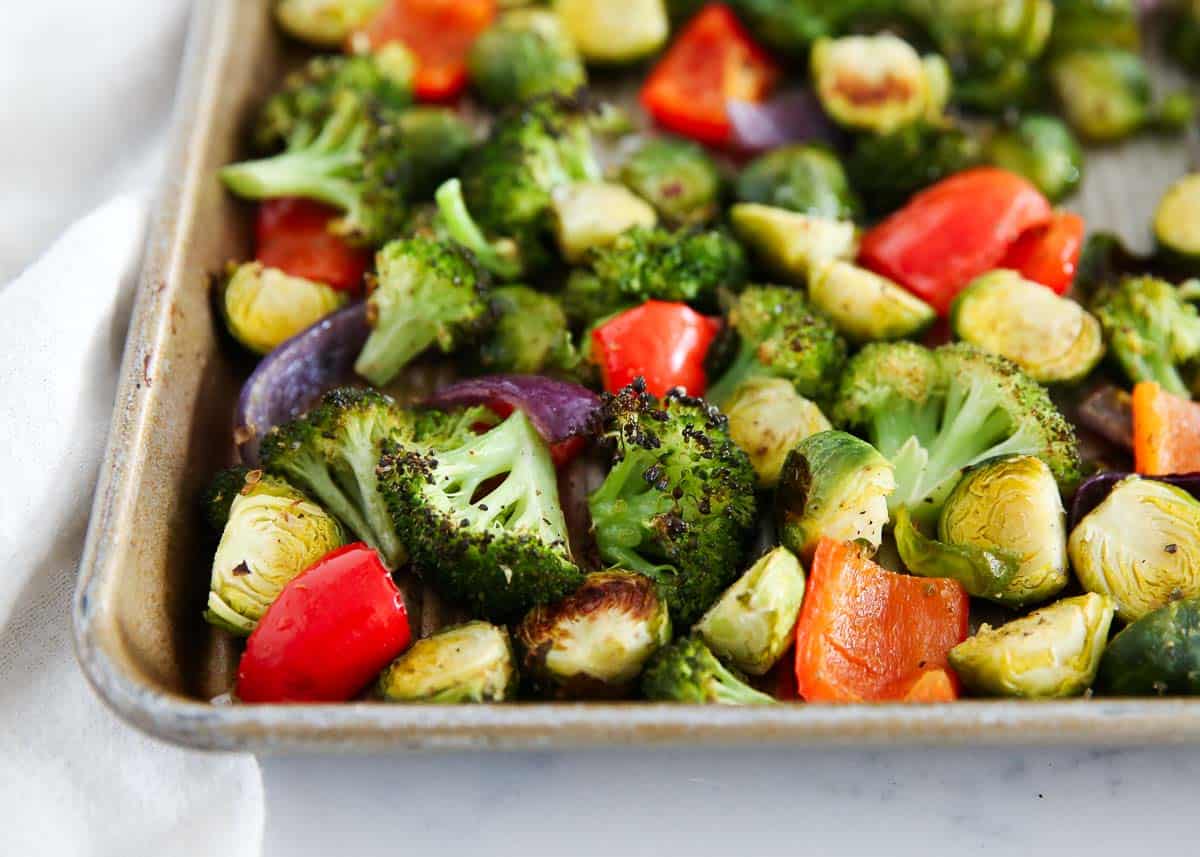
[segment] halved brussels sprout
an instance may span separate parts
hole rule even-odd
[[[896,510],[893,534],[898,554],[906,570],[913,575],[932,578],[946,578],[958,581],[970,596],[1000,601],[1000,595],[1007,590],[1019,569],[1019,559],[1006,551],[952,543],[926,537],[916,526],[907,507],[901,506]]]
[[[1131,623],[1172,601],[1200,594],[1200,502],[1181,489],[1156,480],[1130,476],[1119,483],[1103,501],[1077,524],[1068,540],[1069,555],[1078,578],[1086,590],[1110,595],[1115,601],[1120,618]]]
[[[990,163],[1024,176],[1031,181],[1052,201],[1061,200],[1077,188],[1082,178],[1083,150],[1067,125],[1057,117],[1046,115],[1023,116],[1014,126],[997,131],[988,142],[986,156]]]
[[[589,250],[612,243],[620,234],[633,227],[654,227],[657,222],[657,214],[652,206],[622,185],[608,182],[579,182],[562,186],[553,193],[553,211],[558,244],[567,261],[577,263],[584,260]]]
[[[501,106],[520,103],[541,95],[553,93],[570,95],[586,84],[586,70],[559,17],[547,9],[516,9],[505,13],[473,43],[467,58],[473,86],[490,105]]]
[[[861,206],[836,153],[825,145],[807,143],[782,146],[765,153],[746,165],[737,178],[734,192],[739,202],[760,204],[822,218],[851,220],[858,216]]]
[[[240,635],[248,635],[286,584],[316,561],[343,544],[343,531],[335,519],[284,480],[251,470],[246,477],[245,485],[231,503],[228,517],[213,562],[207,608],[204,617],[209,623]]]
[[[1068,697],[1081,694],[1089,688],[1095,679],[1114,613],[1114,604],[1108,596],[1091,593],[1056,602],[997,628],[983,625],[975,635],[949,651],[949,661],[966,688],[975,694],[1039,699]]]
[[[554,10],[561,18],[572,40],[587,61],[595,63],[616,64],[632,62],[654,53],[666,43],[669,33],[669,21],[663,0],[554,0]]]
[[[513,653],[507,630],[483,621],[473,621],[446,628],[429,637],[419,640],[382,672],[377,683],[377,692],[384,701],[455,704],[505,701],[515,696],[518,682]]]
[[[557,696],[579,698],[620,696],[627,692],[652,654],[671,640],[671,625],[666,602],[659,597],[654,582],[645,577],[628,571],[612,570],[589,574],[577,592],[554,604],[534,607],[519,624],[514,634],[522,653],[522,672],[541,690]]]
[[[782,544],[807,561],[822,537],[843,541],[855,541],[870,547],[872,553],[880,547],[884,527],[888,521],[887,498],[896,487],[892,465],[870,444],[847,433],[835,430],[818,433],[803,440],[788,454],[781,474],[776,497],[776,512]]]
[[[1162,695],[1167,694],[1200,695],[1200,596],[1176,601],[1145,616],[1125,628],[1111,640],[1102,657],[1097,684],[1103,692],[1119,695]]]
[[[1156,210],[1154,221],[1154,232],[1160,254],[1166,263],[1176,270],[1191,275],[1200,275],[1200,173],[1193,173],[1183,177],[1174,183],[1163,196]]]
[[[644,142],[621,167],[620,178],[634,193],[652,204],[661,216],[670,223],[680,225],[695,225],[709,222],[719,216],[722,186],[722,178],[716,164],[701,145],[686,139],[670,137],[657,137]]]
[[[278,0],[275,6],[275,16],[281,28],[290,35],[315,46],[327,48],[340,48],[355,29],[366,23],[386,0]]]
[[[286,274],[278,269],[265,267],[261,262],[248,262],[232,268],[220,291],[220,306],[229,332],[239,343],[256,353],[265,355],[277,346],[343,306],[347,299],[347,295],[323,284]]]
[[[1014,270],[995,270],[976,278],[956,298],[951,311],[951,326],[959,338],[983,349],[1010,359],[1036,380],[1043,383],[1070,383],[1081,379],[1090,373],[1104,354],[1104,341],[1099,321],[1075,301],[1059,296],[1041,284],[1027,280]]]
[[[922,57],[922,64],[924,68],[927,84],[927,100],[924,118],[928,122],[936,124],[944,122],[944,113],[950,101],[953,89],[953,76],[951,66],[945,58],[939,54],[929,54]]]
[[[894,282],[873,272],[844,261],[832,261],[819,264],[812,273],[808,285],[809,298],[815,307],[829,317],[841,333],[856,343],[917,337],[930,327],[938,316],[933,308]]]
[[[1081,48],[1106,47],[1118,47],[1136,51],[1140,49],[1141,43],[1137,4],[1132,0],[1055,0],[1053,27],[1049,49],[1050,53],[1060,53]]]
[[[924,116],[930,104],[930,83],[925,66],[915,49],[902,39],[889,34],[870,36],[848,36],[835,39],[821,38],[813,46],[811,57],[812,74],[816,91],[824,109],[839,124],[852,128],[886,133]]]
[[[857,234],[853,223],[819,218],[756,203],[738,203],[730,211],[731,223],[738,237],[775,273],[796,283],[803,284],[811,272],[819,263],[832,260],[853,258],[857,252]]]
[[[728,419],[730,437],[749,457],[761,488],[772,488],[777,484],[786,456],[798,442],[816,433],[830,430],[832,425],[816,404],[800,395],[790,381],[781,378],[753,377],[742,383],[722,409]]]
[[[1068,582],[1066,517],[1058,487],[1051,471],[1041,459],[1033,456],[1009,456],[984,462],[968,470],[952,491],[942,508],[939,523],[939,539],[950,544],[972,546],[986,551],[1007,553],[1018,561],[1017,573],[994,595],[994,600],[1013,606],[1022,606],[1047,600],[1062,590]]]
[[[784,547],[777,547],[761,558],[730,587],[699,621],[694,630],[716,654],[750,675],[763,675],[779,660],[792,642],[792,635],[805,591],[805,571],[794,555]]]

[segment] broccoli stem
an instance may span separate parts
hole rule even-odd
[[[742,681],[717,661],[713,667],[714,679],[709,686],[714,701],[725,704],[746,705],[775,704],[777,700],[773,697],[757,690]]]
[[[379,461],[379,449],[368,431],[359,432],[345,444],[342,454],[351,472],[337,478],[345,492],[351,496],[354,505],[363,510],[368,530],[375,538],[366,540],[381,552],[388,567],[393,569],[403,564],[407,558],[407,551],[400,542],[380,490],[377,469]]]
[[[734,394],[743,382],[757,375],[764,374],[754,346],[744,339],[740,342],[737,354],[732,362],[716,383],[708,387],[705,396],[706,400],[720,407],[732,398]]]
[[[602,485],[589,498],[589,507],[601,557],[612,566],[639,573],[659,581],[666,575],[674,576],[678,573],[674,566],[652,563],[637,550],[650,539],[643,523],[669,511],[670,500],[664,493],[654,489],[642,475],[657,462],[657,457],[649,450],[631,450],[612,469]]]
[[[471,215],[466,205],[459,178],[453,178],[442,184],[436,192],[435,198],[442,221],[452,240],[470,251],[485,269],[504,280],[513,280],[520,276],[522,269],[516,245],[511,240],[503,239],[494,243],[489,241]]]
[[[410,362],[433,345],[438,339],[438,326],[435,321],[420,315],[413,315],[406,318],[390,319],[388,323],[376,326],[367,340],[355,363],[355,372],[379,388],[386,385]]]

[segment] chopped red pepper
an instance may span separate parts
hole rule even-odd
[[[953,580],[923,578],[889,572],[871,561],[856,546],[826,538],[818,543],[809,578],[808,589],[797,624],[795,669],[798,691],[807,702],[928,701],[931,697],[956,699],[957,691],[948,662],[948,651],[967,637],[969,598],[961,585]],[[945,671],[947,681],[929,673]]]
[[[999,267],[1016,270],[1026,279],[1043,284],[1060,295],[1068,291],[1073,284],[1084,244],[1086,226],[1082,216],[1069,212],[1056,212],[1049,223],[1026,231],[1013,243]]]
[[[496,0],[390,0],[351,41],[356,46],[361,38],[374,50],[389,42],[400,41],[414,54],[417,64],[414,80],[414,90],[418,100],[445,101],[453,98],[464,90],[468,81],[466,59],[472,43],[492,22],[496,14]]]
[[[267,266],[279,269],[287,274],[326,284],[335,289],[353,292],[361,291],[364,274],[370,263],[370,252],[353,246],[329,230],[329,222],[341,215],[336,209],[313,201],[297,198],[280,198],[263,202],[259,207],[255,227],[256,259]]]
[[[639,377],[644,377],[648,392],[660,397],[674,387],[683,387],[690,396],[703,396],[707,385],[704,361],[710,345],[721,327],[719,321],[696,312],[685,304],[659,301],[648,302],[619,314],[595,329],[592,335],[593,358],[600,366],[605,390],[615,393]]]
[[[727,5],[715,3],[706,6],[689,22],[652,71],[641,92],[642,104],[658,123],[680,134],[714,145],[730,143],[732,125],[726,106],[732,100],[758,102],[765,99],[779,75],[779,68],[753,40]]]
[[[1140,382],[1134,386],[1132,399],[1133,443],[1136,473],[1146,475],[1163,475],[1200,472],[1200,404],[1172,394],[1154,382]]]
[[[859,263],[903,285],[945,315],[958,292],[978,276],[997,267],[1019,236],[1031,229],[1049,222],[1053,213],[1049,202],[1029,181],[1013,173],[993,167],[980,167],[953,175],[914,196],[906,206],[863,235]]]
[[[239,665],[237,695],[244,702],[331,702],[348,700],[362,690],[383,668],[408,647],[412,637],[403,597],[375,551],[361,542],[331,552],[288,583],[268,609],[249,639]]]

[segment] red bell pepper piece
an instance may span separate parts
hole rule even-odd
[[[620,314],[594,329],[592,336],[592,353],[601,370],[604,388],[613,394],[642,376],[650,393],[660,397],[674,387],[683,387],[690,396],[703,396],[707,383],[704,362],[708,350],[720,327],[719,321],[696,312],[683,303],[649,301]]]
[[[326,284],[335,289],[353,292],[361,291],[364,274],[370,263],[370,252],[355,247],[329,230],[329,222],[340,215],[336,209],[313,201],[297,198],[280,198],[263,202],[259,207],[255,227],[256,259],[267,266],[279,269],[287,274]]]
[[[981,167],[955,174],[914,196],[907,205],[864,234],[860,251],[860,264],[901,284],[946,316],[956,294],[974,278],[998,266],[1015,240],[1026,231],[1049,222],[1053,214],[1049,201],[1028,181],[1013,173],[993,167]]]
[[[1140,382],[1134,386],[1132,398],[1133,446],[1136,472],[1145,475],[1163,475],[1200,472],[1200,404],[1172,394],[1154,382]]]
[[[949,680],[948,651],[967,637],[969,598],[962,586],[954,580],[923,578],[893,573],[878,566],[853,545],[826,538],[819,542],[811,569],[807,591],[797,624],[795,669],[798,691],[807,702],[910,701],[957,697],[956,683],[928,673],[943,670]]]
[[[731,99],[758,102],[766,97],[779,75],[779,68],[753,40],[727,5],[715,3],[706,6],[689,22],[651,72],[641,92],[642,104],[658,123],[671,130],[709,144],[722,145],[731,141],[732,125],[726,106]]]
[[[332,551],[288,583],[268,609],[249,638],[238,668],[237,696],[244,702],[332,702],[350,700],[411,643],[411,633],[403,597],[374,550],[360,542]]]
[[[1019,237],[1009,249],[1000,267],[1016,270],[1026,279],[1043,284],[1058,294],[1064,294],[1073,284],[1084,244],[1086,226],[1082,216],[1069,212],[1056,212],[1049,223],[1029,230]]]
[[[414,91],[418,99],[428,101],[444,101],[454,98],[464,90],[468,81],[466,59],[472,43],[492,22],[496,15],[496,0],[389,0],[358,34],[351,37],[351,43],[356,49],[361,41],[374,50],[389,42],[400,41],[414,54],[417,65],[414,81]]]

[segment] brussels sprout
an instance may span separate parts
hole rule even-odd
[[[853,220],[859,215],[861,206],[851,187],[841,163],[833,151],[820,144],[796,144],[781,147],[759,156],[744,168],[736,181],[735,194],[739,201],[771,206],[831,220]]]
[[[986,551],[1007,553],[1018,561],[1017,571],[995,595],[994,600],[1013,606],[1022,606],[1047,600],[1063,589],[1069,580],[1066,546],[1066,518],[1057,484],[1049,468],[1041,459],[1031,456],[1009,456],[984,462],[968,470],[948,497],[942,509],[938,526],[939,538],[946,543],[975,547]]]
[[[1048,49],[1052,53],[1061,53],[1074,50],[1098,47],[1112,47],[1136,51],[1140,49],[1141,40],[1134,0],[1055,0],[1053,28]]]
[[[782,544],[804,559],[810,558],[822,536],[843,541],[856,541],[870,547],[872,553],[880,547],[884,525],[888,522],[887,497],[896,488],[892,465],[871,444],[844,432],[834,430],[819,433],[804,439],[788,454],[781,473],[776,498],[776,514]]]
[[[949,651],[949,661],[966,688],[975,694],[1039,699],[1071,697],[1085,692],[1095,679],[1114,613],[1114,604],[1108,596],[1090,593],[1056,602],[997,628],[984,624],[975,635]]]
[[[559,17],[547,9],[517,9],[504,14],[474,42],[467,58],[472,82],[485,101],[494,106],[519,103],[541,95],[556,93],[570,95],[586,84],[586,70]]]
[[[830,318],[841,333],[855,343],[918,337],[933,324],[937,316],[933,308],[891,280],[848,262],[834,261],[820,264],[812,273],[808,286],[809,297],[814,306]]]
[[[772,488],[777,484],[786,456],[798,442],[814,434],[830,430],[832,426],[818,406],[798,393],[792,383],[786,379],[762,376],[749,378],[740,385],[723,408],[728,420],[730,438],[747,454],[756,473],[759,487]]]
[[[523,673],[541,690],[558,696],[579,698],[620,696],[627,692],[652,654],[671,641],[671,625],[666,602],[658,596],[654,582],[640,574],[618,570],[590,573],[576,592],[555,604],[537,606],[526,615],[514,633],[522,653]]]
[[[638,195],[652,204],[663,219],[672,225],[699,225],[715,219],[720,212],[722,180],[716,164],[702,146],[688,140],[670,137],[659,137],[648,140],[633,153],[620,169],[620,180]]]
[[[471,622],[446,628],[415,643],[382,672],[377,683],[377,693],[384,701],[456,704],[506,701],[514,697],[517,689],[517,674],[508,632],[483,620]]]
[[[996,270],[978,277],[958,295],[951,308],[951,327],[959,338],[983,349],[1010,359],[1034,379],[1043,383],[1068,383],[1086,377],[1104,355],[1104,341],[1099,321],[1075,301],[1057,295],[1045,286],[1025,279],[1013,270]]]
[[[951,175],[978,164],[981,158],[981,147],[977,140],[960,127],[946,123],[916,122],[887,135],[860,135],[847,162],[847,167],[853,187],[862,195],[869,211],[882,215],[898,208],[914,193]]]
[[[649,700],[709,704],[747,705],[776,704],[776,699],[751,687],[738,675],[723,665],[703,641],[697,637],[687,637],[661,650],[645,670],[641,684],[643,693]]]
[[[337,291],[326,285],[286,274],[278,269],[265,267],[261,262],[248,262],[231,268],[220,289],[219,302],[227,328],[236,340],[251,351],[265,355],[277,346],[341,307],[347,300],[345,293]]]
[[[1166,46],[1170,55],[1194,74],[1200,72],[1200,0],[1181,0],[1169,14],[1166,35]]]
[[[577,263],[585,259],[589,250],[609,244],[621,233],[636,226],[653,227],[657,222],[657,216],[652,206],[622,185],[605,182],[579,182],[562,186],[553,193],[553,211],[558,244],[567,261]]]
[[[886,133],[917,120],[926,114],[931,102],[930,83],[925,66],[912,45],[893,35],[882,34],[873,36],[849,36],[836,39],[822,38],[813,45],[811,60],[813,81],[818,96],[826,112],[838,123],[850,128]]]
[[[924,119],[931,124],[941,124],[944,120],[944,115],[953,91],[953,75],[950,65],[945,58],[939,54],[929,54],[922,57],[922,62],[925,72],[928,89]]]
[[[281,28],[291,36],[318,47],[339,48],[355,29],[366,23],[383,4],[385,0],[278,0],[275,5],[275,16]]]
[[[1014,126],[1000,130],[991,138],[987,146],[986,157],[990,163],[1027,177],[1052,201],[1062,200],[1077,188],[1082,178],[1083,151],[1068,126],[1057,117],[1045,115],[1029,115],[1020,119]]]
[[[1167,265],[1178,271],[1191,275],[1200,275],[1200,173],[1192,173],[1180,179],[1170,187],[1158,205],[1154,218],[1154,232],[1160,256]]]
[[[813,269],[821,262],[837,259],[851,259],[857,254],[857,234],[853,223],[820,218],[755,203],[738,203],[731,208],[730,216],[734,231],[773,272],[796,283],[804,283]]]
[[[906,506],[896,509],[893,533],[898,555],[906,570],[916,576],[957,580],[969,595],[997,601],[1018,573],[1019,561],[1015,556],[1003,550],[988,550],[972,545],[961,545],[929,538],[913,523],[912,515]]]
[[[260,471],[251,471],[242,490],[234,499],[212,564],[211,589],[204,618],[210,623],[239,635],[248,635],[285,585],[316,561],[343,544],[343,533],[337,521],[299,491],[280,478],[266,476]]]
[[[957,65],[969,66],[988,65],[1007,58],[1031,60],[1040,56],[1045,47],[1055,21],[1055,0],[902,0],[906,10],[927,27],[936,44]]]
[[[586,60],[593,63],[618,64],[633,62],[656,52],[666,43],[669,33],[669,22],[663,0],[554,0],[554,10],[560,17],[569,35]]]
[[[553,369],[570,370],[578,363],[578,356],[571,338],[566,316],[558,299],[525,286],[508,286],[492,289],[491,304],[496,316],[496,324],[479,347],[478,362],[483,372],[534,374]]]
[[[715,654],[750,675],[764,675],[779,660],[790,645],[805,589],[804,569],[794,555],[784,547],[777,547],[761,558],[732,585],[698,622],[694,629]]]
[[[1120,695],[1200,694],[1200,596],[1173,602],[1150,613],[1123,629],[1110,642],[1101,661],[1097,685],[1104,692]]]
[[[1035,65],[1023,59],[1009,58],[1000,63],[971,70],[956,80],[955,97],[957,102],[967,108],[986,113],[1003,114],[1029,107],[1041,100],[1043,82],[1040,65]]]
[[[1072,565],[1085,590],[1113,596],[1119,617],[1130,623],[1176,599],[1200,595],[1200,502],[1181,489],[1155,480],[1131,476],[1118,483],[1105,500],[1079,522],[1069,536],[1068,549]]]

